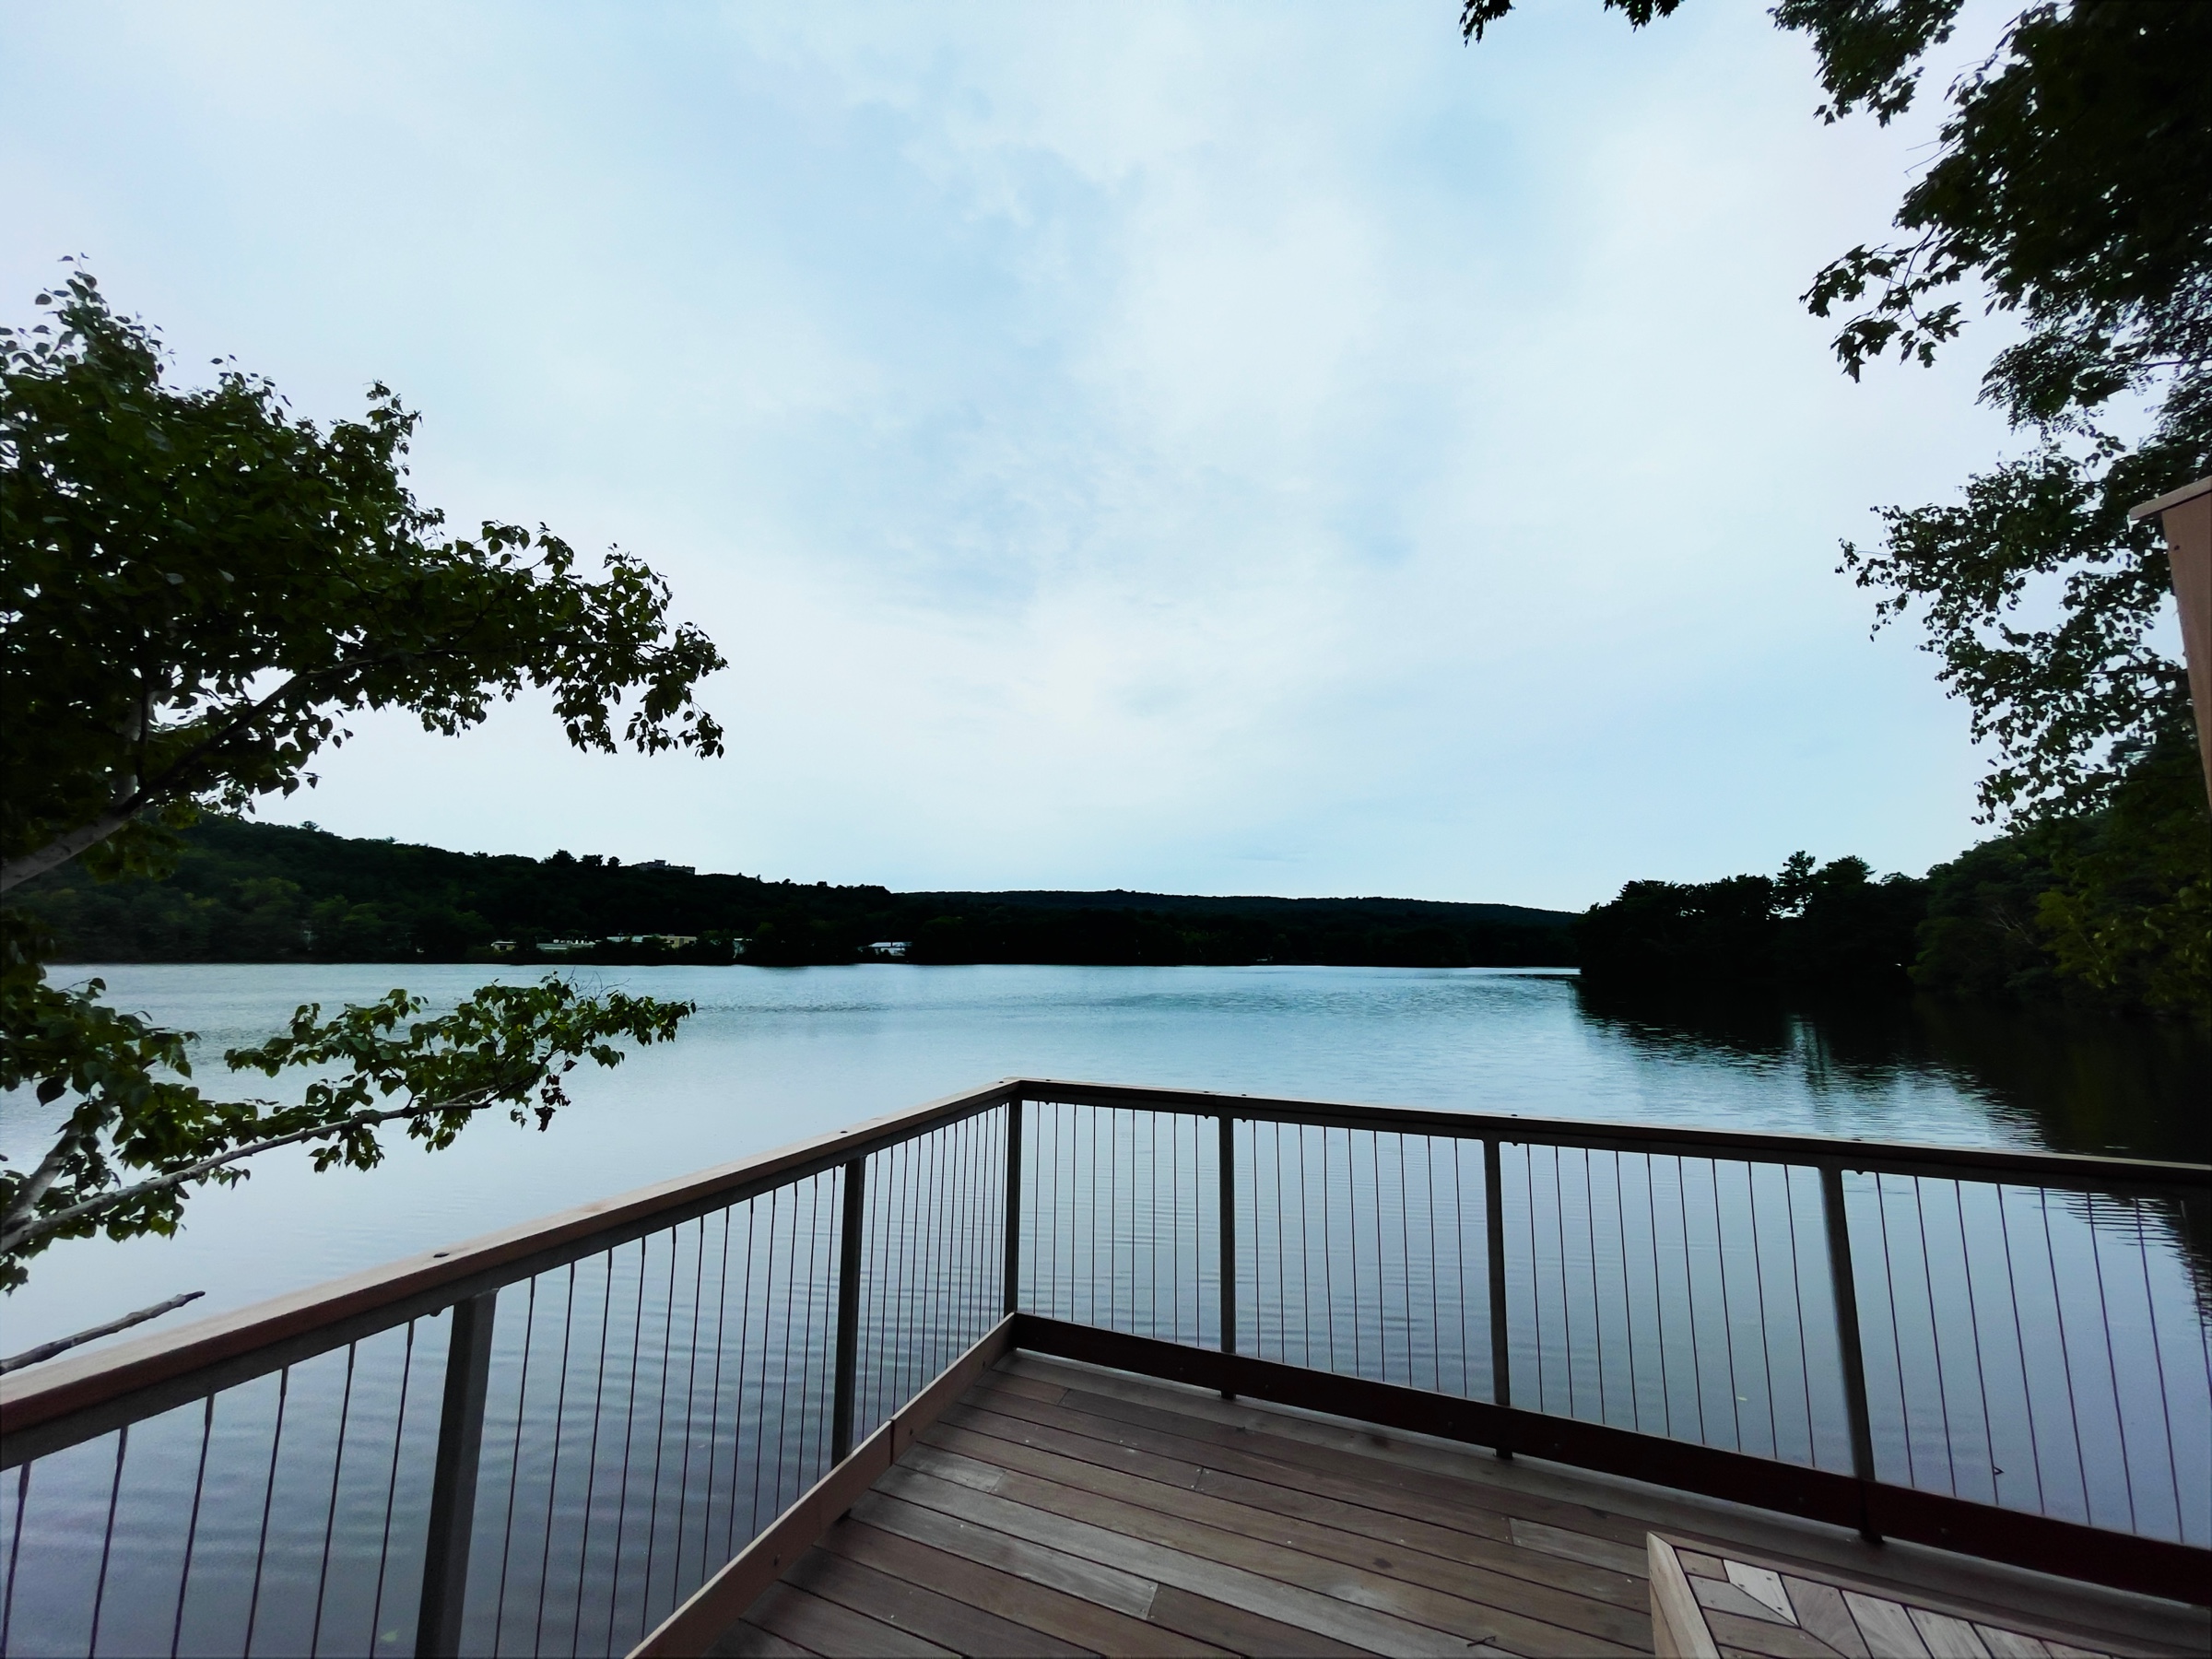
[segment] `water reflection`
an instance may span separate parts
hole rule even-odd
[[[1772,998],[1621,992],[1576,981],[1575,992],[1583,1017],[1646,1056],[1795,1072],[1815,1090],[1873,1091],[1916,1079],[1937,1079],[1978,1098],[2023,1141],[2054,1151],[2203,1162],[2212,1158],[2212,1039],[2204,1030],[2168,1021],[2135,1020],[1918,999],[1795,1006]]]

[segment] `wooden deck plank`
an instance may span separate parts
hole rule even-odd
[[[1001,1611],[974,1606],[818,1546],[784,1575],[784,1582],[972,1659],[1022,1659],[1029,1654],[1046,1659],[1097,1659],[1090,1651],[1006,1618]]]
[[[1377,1557],[1372,1544],[1303,1523],[1280,1522],[1271,1534],[1263,1514],[1257,1535],[1225,1526],[1218,1510],[1198,1514],[1195,1503],[1181,1513],[1157,1509],[1099,1490],[1118,1477],[1103,1470],[1090,1486],[1074,1486],[1018,1470],[1006,1470],[994,1490],[1006,1499],[1084,1521],[1205,1560],[1253,1573],[1476,1641],[1489,1640],[1533,1656],[1625,1653],[1649,1644],[1648,1616],[1606,1604],[1550,1593],[1519,1581],[1507,1581],[1528,1592],[1514,1607],[1437,1586],[1429,1580],[1453,1577],[1452,1564],[1409,1552]],[[951,1455],[917,1446],[907,1465],[941,1476]],[[1559,1622],[1563,1610],[1577,1622]]]
[[[1736,1554],[1831,1579],[1852,1593],[1963,1618],[2023,1617],[2080,1634],[2080,1651],[2164,1653],[2201,1650],[2189,1614],[2159,1604],[1912,1546],[1873,1549],[1841,1530],[1530,1459],[1501,1462],[1487,1452],[1023,1354],[982,1377],[712,1651],[731,1654],[1478,1654],[1496,1659],[1650,1652],[1645,1535],[1655,1529],[1680,1539],[1685,1559]],[[1719,1651],[1826,1659],[1832,1651],[1825,1602],[1807,1625],[1777,1623],[1773,1599],[1719,1572],[1702,1588]]]
[[[1098,1653],[1132,1656],[1210,1655],[1223,1651],[1065,1592],[848,1517],[825,1536],[822,1547],[978,1606],[991,1608],[1030,1628]]]
[[[943,1480],[901,1466],[889,1470],[879,1484],[882,1491],[1110,1565],[1296,1627],[1312,1630],[1370,1652],[1439,1656],[1468,1653],[1478,1637],[1457,1636],[1389,1613],[1142,1537],[1125,1535],[1107,1526]],[[1030,1478],[1008,1474],[1008,1481]]]
[[[1524,1549],[1596,1566],[1638,1582],[1640,1590],[1646,1576],[1645,1553],[1633,1546],[1515,1516],[1511,1519],[1510,1529],[1514,1544]]]
[[[1162,1625],[1215,1641],[1228,1651],[1254,1659],[1374,1659],[1371,1650],[1353,1646],[1305,1628],[1282,1622],[1171,1585],[1162,1585],[1152,1618]]]
[[[1358,1470],[1347,1471],[1306,1460],[1296,1446],[1273,1446],[1261,1435],[1233,1431],[1209,1436],[1203,1421],[1159,1414],[1159,1426],[1061,1406],[1048,1407],[979,1393],[970,1399],[1005,1415],[1024,1418],[1045,1430],[1065,1427],[1092,1438],[1123,1443],[1170,1459],[1240,1474],[1337,1500],[1374,1505],[1385,1500],[1395,1512],[1511,1542],[1505,1515],[1470,1504],[1465,1491],[1442,1498],[1410,1487],[1394,1493],[1395,1481],[1371,1483]],[[942,1421],[965,1420],[949,1411]],[[1199,1432],[1181,1432],[1187,1425]]]
[[[1633,1545],[1641,1529],[1708,1539],[1716,1547],[1747,1548],[1824,1573],[1841,1572],[1921,1602],[2031,1616],[2040,1622],[2103,1632],[2107,1648],[2116,1636],[2147,1652],[2204,1652],[2212,1630],[2203,1611],[1907,1543],[1868,1546],[1846,1529],[1525,1458],[1503,1462],[1486,1452],[1419,1436],[1381,1432],[1286,1408],[1225,1402],[1212,1393],[1029,1354],[1010,1356],[1005,1369],[1068,1388],[1063,1408],[1091,1408],[1094,1398],[1121,1402],[1100,1409],[1132,1419],[1164,1407],[1211,1426],[1215,1443],[1290,1441],[1312,1447],[1332,1469],[1344,1455],[1392,1465],[1418,1489],[1462,1477],[1511,1495],[1496,1500],[1526,1518]]]
[[[1448,1508],[1468,1504],[1470,1481],[1455,1467],[1440,1467],[1441,1459],[1412,1464],[1379,1453],[1387,1443],[1376,1435],[1358,1436],[1375,1444],[1329,1444],[1285,1430],[1310,1428],[1302,1419],[1243,1407],[1244,1421],[1225,1420],[1220,1412],[1236,1413],[1240,1408],[1179,1393],[1147,1400],[1070,1388],[1057,1409],[1162,1433],[1223,1451],[1240,1449],[1293,1469],[1330,1473],[1358,1483],[1429,1498]],[[1573,1499],[1534,1488],[1523,1464],[1500,1465],[1486,1453],[1480,1462],[1511,1471],[1503,1480],[1488,1478],[1473,1483],[1476,1491],[1489,1494],[1482,1502],[1483,1528],[1505,1540],[1502,1515],[1512,1512],[1560,1526],[1602,1528],[1599,1535],[1631,1543],[1656,1524],[1676,1525],[1687,1517],[1671,1512],[1661,1522],[1618,1515],[1591,1504],[1587,1487]],[[1200,1455],[1187,1447],[1181,1455]]]
[[[1641,1606],[1589,1597],[1534,1579],[1503,1575],[1465,1560],[1399,1546],[1379,1554],[1377,1540],[1324,1522],[1297,1517],[1156,1481],[1032,1447],[971,1434],[969,1447],[950,1446],[933,1437],[908,1458],[912,1466],[933,1469],[922,1453],[935,1450],[961,1454],[1234,1534],[1320,1557],[1370,1576],[1377,1575],[1431,1589],[1490,1609],[1500,1638],[1512,1646],[1514,1622],[1525,1618],[1634,1647],[1649,1647],[1649,1614]]]
[[[895,1495],[878,1490],[854,1506],[852,1515],[879,1528],[954,1553],[1139,1618],[1147,1617],[1159,1587],[1150,1580],[935,1509],[908,1502]]]
[[[757,1600],[745,1617],[748,1623],[829,1659],[954,1659],[953,1652],[786,1583],[778,1583]]]
[[[707,1659],[812,1659],[807,1651],[741,1618],[706,1650]]]
[[[1384,1507],[1395,1501],[1393,1488],[1375,1488],[1338,1480],[1325,1495],[1287,1481],[1290,1472],[1270,1468],[1274,1480],[1205,1467],[1100,1436],[1113,1432],[1110,1421],[1068,1418],[1062,1426],[964,1406],[935,1426],[925,1441],[988,1459],[994,1453],[965,1437],[984,1436],[1164,1484],[1272,1514],[1318,1523],[1339,1532],[1419,1551],[1632,1608],[1643,1608],[1648,1598],[1641,1579],[1622,1571],[1618,1562],[1641,1554],[1607,1539],[1583,1538],[1579,1549],[1566,1546],[1564,1529],[1541,1528],[1547,1547],[1528,1548],[1516,1534],[1503,1541],[1470,1529],[1466,1503],[1448,1511],[1461,1526],[1445,1525]]]

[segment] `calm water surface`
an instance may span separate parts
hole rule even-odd
[[[576,1105],[542,1135],[493,1120],[434,1158],[404,1142],[381,1171],[311,1173],[300,1152],[272,1155],[241,1187],[202,1191],[176,1239],[68,1241],[49,1252],[6,1306],[5,1348],[12,1351],[185,1289],[208,1293],[188,1316],[234,1306],[1006,1076],[1059,1077],[1535,1115],[1763,1128],[1917,1142],[2029,1147],[2204,1159],[2212,1066],[2203,1040],[2165,1029],[1910,1006],[1840,1014],[1602,1002],[1564,973],[1327,968],[910,967],[886,964],[826,969],[587,969],[585,981],[700,1004],[677,1043],[571,1078]],[[197,1079],[217,1091],[251,1094],[275,1086],[223,1072],[220,1051],[275,1031],[299,1002],[367,1001],[399,982],[447,1006],[489,975],[478,967],[159,965],[63,970],[65,980],[100,974],[113,1003],[199,1033]],[[57,1118],[21,1095],[0,1101],[0,1151],[36,1161]]]

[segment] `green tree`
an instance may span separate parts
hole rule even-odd
[[[1880,544],[1844,547],[1844,569],[1877,594],[1877,626],[1918,611],[1943,681],[1971,707],[1976,738],[1993,741],[1996,759],[1980,792],[1990,818],[2096,808],[2164,733],[2189,720],[2182,668],[2149,641],[2170,591],[2165,554],[2153,527],[2126,522],[2128,506],[2212,471],[2212,103],[2202,67],[2212,54],[2212,6],[2192,0],[2043,0],[2015,15],[1988,58],[1949,85],[1935,157],[1902,194],[1894,245],[1853,248],[1818,273],[1804,299],[1817,316],[1843,315],[1834,349],[1853,378],[1884,354],[1924,364],[1959,333],[1972,306],[2015,318],[2022,334],[1993,358],[1980,394],[2030,441],[2026,452],[1967,479],[1959,502],[1883,509]],[[1818,113],[1830,123],[1861,110],[1886,124],[1912,104],[1931,50],[1952,39],[1963,0],[1781,0],[1771,16],[1812,43],[1827,98]],[[1465,0],[1462,28],[1473,39],[1511,11],[1512,0]],[[1639,28],[1675,12],[1681,0],[1604,0]]]
[[[174,386],[156,332],[112,311],[90,274],[76,269],[38,300],[47,320],[0,333],[0,679],[9,717],[0,724],[0,893],[76,858],[100,879],[159,877],[174,863],[178,832],[204,805],[233,809],[312,783],[314,757],[347,738],[344,720],[361,709],[406,709],[433,732],[458,734],[527,686],[545,690],[577,748],[721,753],[720,727],[692,701],[695,684],[724,661],[697,628],[669,623],[667,584],[639,559],[611,551],[595,579],[550,532],[487,523],[474,538],[441,538],[442,516],[412,498],[404,465],[416,418],[378,384],[364,418],[321,426],[290,414],[271,382],[219,362],[212,386]],[[0,916],[0,1088],[28,1088],[65,1112],[53,1147],[33,1170],[0,1169],[0,1286],[22,1282],[27,1259],[57,1237],[173,1230],[188,1188],[241,1177],[244,1159],[279,1146],[314,1140],[317,1167],[379,1161],[379,1126],[398,1121],[433,1149],[493,1106],[543,1125],[577,1061],[618,1062],[618,1041],[665,1041],[690,1006],[623,996],[583,998],[563,983],[487,988],[438,1019],[405,993],[330,1018],[302,1007],[288,1035],[225,1056],[232,1070],[337,1069],[294,1103],[211,1100],[189,1079],[187,1036],[103,1006],[99,982],[70,990],[48,983],[49,932],[13,911]],[[373,930],[383,919],[365,906],[336,923]],[[292,895],[256,895],[288,926]]]

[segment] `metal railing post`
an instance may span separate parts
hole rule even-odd
[[[865,1158],[853,1159],[842,1165],[843,1177],[833,1387],[831,1464],[841,1463],[850,1453],[853,1445],[864,1214]]]
[[[1004,1247],[1002,1313],[1010,1315],[1018,1311],[1019,1302],[1019,1230],[1021,1216],[1021,1170],[1024,1103],[1018,1094],[1008,1100],[1008,1119],[1006,1149],[1006,1179],[1004,1206]]]
[[[498,1293],[487,1292],[454,1304],[435,1460],[415,1651],[419,1659],[440,1659],[459,1653]]]
[[[1218,1118],[1219,1299],[1221,1352],[1233,1355],[1237,1351],[1236,1264],[1233,1119],[1225,1112]],[[1232,1390],[1223,1389],[1222,1397],[1229,1400],[1236,1397]]]
[[[1500,1141],[1487,1137],[1482,1141],[1485,1167],[1486,1253],[1488,1270],[1493,1400],[1498,1406],[1511,1407],[1512,1396],[1507,1317],[1506,1285]],[[1510,1447],[1495,1447],[1497,1456],[1508,1460],[1513,1455]]]
[[[1859,1319],[1847,1217],[1844,1206],[1841,1166],[1828,1162],[1819,1168],[1824,1217],[1854,1476],[1861,1486],[1861,1535],[1872,1543],[1881,1541],[1867,1505],[1867,1495],[1876,1478]]]

